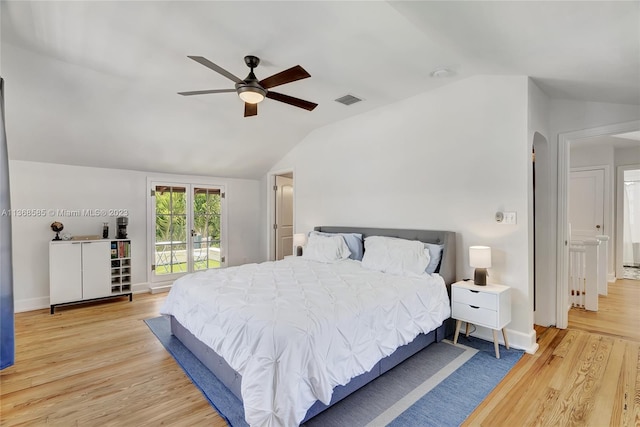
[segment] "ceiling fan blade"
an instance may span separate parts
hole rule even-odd
[[[211,69],[228,78],[236,83],[242,83],[243,81],[239,78],[228,71],[206,59],[206,58],[199,56],[187,56],[191,59]]]
[[[257,104],[253,104],[247,103],[245,101],[245,108],[244,117],[255,116],[257,115]]]
[[[234,89],[219,89],[215,90],[204,90],[196,91],[178,92],[178,94],[186,96],[197,95],[205,94],[220,93],[236,92],[236,90]]]
[[[299,65],[298,65],[291,68],[266,78],[260,81],[259,83],[263,88],[267,89],[284,84],[299,80],[310,77],[310,74]]]
[[[318,104],[307,101],[279,93],[269,91],[266,96],[268,98],[301,108],[311,111],[315,108]]]

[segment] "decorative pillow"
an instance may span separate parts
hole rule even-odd
[[[444,246],[445,245],[441,245],[429,243],[425,243],[424,246],[428,251],[430,256],[430,260],[428,265],[426,268],[426,273],[434,273],[438,267],[440,262]]]
[[[378,236],[365,237],[365,251],[362,263],[364,268],[400,275],[419,275],[424,274],[430,260],[430,256],[425,248],[424,243],[419,241],[388,237]]]
[[[364,251],[362,234],[358,233],[330,233],[314,231],[311,231],[310,234],[315,234],[327,236],[331,236],[338,235],[343,237],[351,253],[350,258],[358,261],[362,260]]]
[[[310,234],[306,245],[303,252],[302,258],[327,263],[331,263],[349,258],[350,254],[350,251],[343,237],[337,235],[331,236],[327,236],[316,234]]]

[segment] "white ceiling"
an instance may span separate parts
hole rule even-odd
[[[235,177],[257,178],[314,129],[476,74],[530,75],[550,97],[640,105],[640,2],[481,2],[390,2],[378,1],[358,2],[84,1],[55,2],[1,1],[0,71],[6,82],[5,106],[10,159],[15,159],[150,171]],[[261,79],[298,64],[303,66],[313,77],[278,87],[277,91],[320,104],[312,113],[268,99],[259,105],[258,117],[244,118],[242,102],[232,93],[184,97],[178,91],[232,88],[233,82],[193,61],[186,55],[202,55],[243,79],[249,71],[242,59],[251,53],[263,59],[255,74]],[[332,101],[348,93],[366,100],[348,107]],[[437,67],[449,67],[456,76],[436,79],[429,75]]]

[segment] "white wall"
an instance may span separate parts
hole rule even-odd
[[[640,164],[640,147],[630,147],[626,148],[619,148],[614,151],[614,160],[615,166],[631,165]]]
[[[468,264],[468,247],[477,243],[492,246],[493,260],[489,280],[512,286],[513,320],[508,327],[513,345],[530,350],[535,346],[530,285],[528,203],[530,156],[527,109],[528,81],[526,77],[481,76],[467,79],[314,131],[274,166],[272,170],[293,169],[295,176],[295,192],[296,232],[308,231],[317,225],[349,225],[406,228],[445,229],[458,232],[457,274],[459,279],[471,277],[473,270]],[[516,211],[519,219],[516,225],[499,225],[494,220],[495,211]]]
[[[603,103],[575,101],[573,100],[561,100],[555,99],[550,101],[549,122],[551,133],[551,138],[557,143],[557,137],[559,133],[562,133],[594,128],[617,123],[623,123],[640,119],[640,105],[634,105]]]
[[[44,217],[14,217],[12,222],[14,275],[16,312],[48,307],[49,303],[48,256],[49,241],[55,236],[50,227],[51,222],[58,220],[64,224],[64,231],[76,235],[101,235],[102,223],[106,221],[110,222],[110,236],[114,237],[116,225],[114,217],[66,217],[48,213],[51,209],[127,209],[129,214],[128,236],[132,241],[132,280],[135,290],[148,289],[147,240],[147,177],[151,176],[168,181],[186,177],[166,174],[152,174],[134,171],[84,167],[10,160],[11,200],[13,209],[43,209],[48,212]],[[263,260],[260,251],[260,200],[261,188],[258,180],[251,180],[205,177],[190,177],[197,182],[225,185],[227,194],[228,236],[227,265],[232,265]]]
[[[598,145],[594,146],[590,145],[582,146],[578,143],[570,143],[570,168],[578,168],[602,165],[608,165],[612,170],[614,166],[614,148],[611,146]]]

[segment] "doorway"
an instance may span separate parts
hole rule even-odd
[[[285,256],[289,256],[293,254],[293,203],[294,183],[292,171],[274,176],[274,213],[273,236],[275,260],[282,260]]]
[[[568,211],[569,199],[568,195],[569,189],[570,159],[570,142],[593,137],[607,136],[632,132],[640,131],[640,121],[634,121],[610,125],[589,129],[558,134],[558,171],[557,228],[556,245],[557,249],[556,290],[556,326],[563,329],[568,327],[569,295],[568,277],[569,273],[569,246],[570,232]]]
[[[552,170],[548,140],[539,132],[534,132],[532,144],[532,171],[531,175],[532,197],[531,203],[532,209],[532,230],[533,234],[532,245],[532,278],[533,286],[532,290],[534,302],[533,307],[534,325],[549,326],[555,324],[555,291],[552,273],[555,265],[555,260],[552,249],[555,243],[552,233],[553,226],[555,219],[550,202],[551,198],[550,193],[552,188],[551,181]]]
[[[618,255],[616,258],[616,276],[635,281],[640,280],[640,219],[640,175],[640,165],[628,165],[618,167],[618,177],[617,181],[618,195],[617,199],[618,213],[618,219],[622,225],[617,231],[616,251]]]
[[[225,266],[225,259],[222,242],[223,206],[225,195],[223,187],[218,186],[160,182],[150,182],[150,237],[151,282],[172,281],[187,273]]]

